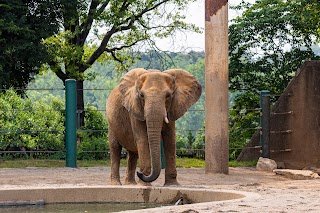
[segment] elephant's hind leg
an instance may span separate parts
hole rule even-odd
[[[135,177],[135,172],[137,164],[138,156],[138,154],[130,151],[128,151],[127,164],[127,169],[126,173],[125,184],[130,184],[128,185],[136,184]]]
[[[122,146],[120,144],[116,143],[111,143],[110,146],[110,150],[111,168],[111,184],[114,185],[121,185],[120,178],[119,170],[120,168],[120,163]]]

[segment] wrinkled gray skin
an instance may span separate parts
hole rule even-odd
[[[127,170],[125,180],[126,184],[136,184],[135,179],[135,173],[138,157],[140,160],[140,171],[137,172],[138,177],[143,181],[142,184],[156,180],[160,174],[161,170],[160,147],[160,141],[163,140],[166,165],[165,170],[165,185],[178,185],[176,167],[176,148],[175,121],[185,113],[189,107],[197,101],[201,94],[201,86],[194,76],[186,71],[178,69],[174,69],[161,72],[157,70],[146,70],[141,68],[137,68],[130,71],[122,78],[120,84],[114,88],[107,100],[106,108],[109,127],[109,137],[111,160],[111,180],[112,184],[121,185],[119,171],[121,151],[123,146],[128,152]]]

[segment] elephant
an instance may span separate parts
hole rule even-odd
[[[164,152],[165,156],[165,181],[164,185],[179,185],[177,180],[176,161],[176,145],[175,122],[180,117],[199,99],[202,89],[200,84],[194,76],[185,70],[179,69],[172,69],[164,71],[154,70],[146,70],[142,68],[137,68],[129,71],[123,76],[119,83],[111,92],[106,103],[106,111],[108,123],[108,136],[110,148],[111,168],[111,183],[114,185],[121,185],[119,170],[122,147],[126,149],[128,154],[125,184],[137,184],[135,180],[135,174],[138,158],[140,163],[140,171],[137,171],[137,175],[140,179],[138,184],[147,185],[158,178],[161,172],[161,159],[160,142],[163,141]]]

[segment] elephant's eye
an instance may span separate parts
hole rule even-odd
[[[166,99],[172,98],[171,97],[171,93],[167,92],[166,95]]]
[[[140,97],[140,98],[144,99],[144,93],[142,92],[139,93]]]

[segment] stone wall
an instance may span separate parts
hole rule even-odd
[[[300,169],[307,167],[320,167],[320,61],[307,61],[302,66],[290,82],[285,90],[281,95],[278,100],[272,108],[270,118],[270,158],[274,160],[278,163],[284,163],[285,168]],[[260,148],[248,148],[260,145],[259,138],[259,130],[253,136],[249,145],[242,152],[237,159],[240,161],[257,160],[260,155]]]

